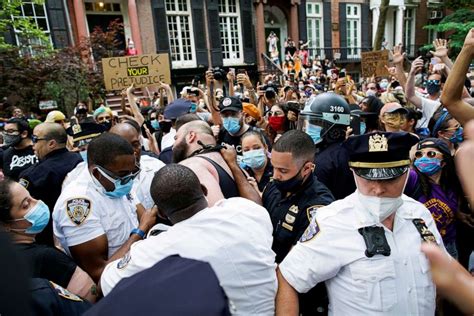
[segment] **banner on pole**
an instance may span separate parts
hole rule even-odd
[[[106,90],[121,90],[127,88],[133,83],[135,88],[157,85],[160,81],[171,85],[169,54],[146,54],[144,55],[129,56],[106,58],[102,59],[102,63]]]

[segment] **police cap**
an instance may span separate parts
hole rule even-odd
[[[66,133],[73,138],[73,142],[78,142],[82,140],[95,138],[105,131],[105,127],[99,124],[95,123],[81,123],[79,124],[74,124],[70,126],[70,127],[66,129]]]
[[[404,132],[391,133],[387,132],[378,132],[356,136],[350,136],[344,143],[344,147],[348,150],[349,156],[349,165],[359,177],[369,180],[386,180],[398,177],[407,172],[411,161],[409,155],[410,149],[420,140],[415,135]]]

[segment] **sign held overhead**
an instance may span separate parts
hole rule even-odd
[[[171,84],[169,54],[146,54],[144,55],[129,56],[106,58],[102,59],[102,63],[106,90],[121,90],[126,88],[133,84],[136,88],[156,85],[160,82]]]
[[[362,76],[365,77],[370,77],[374,75],[377,76],[390,76],[385,66],[389,64],[389,50],[381,50],[379,51],[362,52],[362,58],[361,62]]]

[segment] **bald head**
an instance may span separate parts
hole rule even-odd
[[[56,150],[66,148],[67,136],[66,131],[62,125],[57,123],[43,123],[36,126],[33,131],[33,139],[36,139],[33,147],[35,154],[38,158],[38,159],[42,160],[50,153]]]
[[[202,139],[206,139],[210,137],[214,138],[212,130],[208,123],[205,122],[201,120],[197,121],[192,121],[185,124],[181,126],[181,127],[178,132],[183,133],[185,134],[189,132],[194,132],[201,137],[199,138]]]
[[[140,134],[133,125],[126,123],[120,123],[115,125],[111,128],[109,132],[116,135],[120,136],[126,140],[131,144],[134,149],[135,154],[138,160],[141,154],[141,149]]]

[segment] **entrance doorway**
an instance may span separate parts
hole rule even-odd
[[[276,34],[279,40],[278,45],[280,60],[284,59],[283,58],[284,50],[284,43],[288,36],[288,31],[287,20],[285,15],[283,11],[277,6],[272,6],[266,5],[264,8],[264,15],[265,37],[265,42],[269,35],[272,31]],[[268,44],[266,41],[266,54],[269,55],[268,48]]]
[[[87,14],[87,21],[88,25],[89,33],[92,33],[96,27],[100,28],[105,32],[112,21],[116,21],[123,24],[123,16],[115,14]],[[122,33],[117,34],[116,39],[119,44],[117,49],[125,50],[126,46],[126,41],[124,32],[120,32]]]

